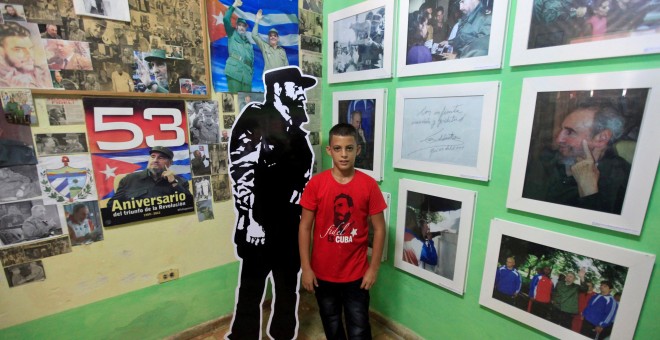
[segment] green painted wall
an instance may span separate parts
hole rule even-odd
[[[238,273],[238,261],[226,265],[188,275],[177,280],[139,290],[18,325],[0,330],[0,339],[159,339],[221,316],[229,314],[233,311],[234,295]]]
[[[324,80],[323,111],[323,132],[327,132],[332,123],[332,92],[379,88],[388,88],[388,99],[385,168],[381,190],[392,193],[392,212],[390,217],[388,261],[382,265],[378,281],[372,293],[372,307],[392,319],[403,324],[425,338],[464,339],[494,338],[509,339],[550,337],[507,317],[480,306],[478,301],[490,222],[494,217],[596,241],[655,254],[659,253],[660,222],[660,175],[656,178],[642,234],[638,237],[507,209],[505,205],[508,188],[523,78],[532,77],[578,74],[660,68],[660,56],[652,55],[519,67],[508,67],[512,36],[516,1],[510,2],[503,69],[494,70],[378,80],[330,85]],[[394,138],[395,94],[397,88],[478,82],[501,81],[501,87],[491,181],[486,183],[392,168],[392,142]],[[465,296],[460,296],[393,267],[393,257],[397,216],[396,212],[398,181],[404,178],[478,191],[476,216],[472,240]],[[660,285],[658,271],[652,277],[636,333],[636,338],[643,339],[657,338],[660,328],[657,318],[660,313]],[[328,1],[324,3],[324,21],[327,29],[327,14],[361,2],[362,1]],[[333,46],[326,39],[323,44],[325,58],[332,52],[328,46]],[[331,166],[330,158],[324,158],[324,169]],[[396,66],[396,51],[393,60]]]

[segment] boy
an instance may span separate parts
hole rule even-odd
[[[325,171],[312,178],[305,188],[300,203],[303,208],[299,231],[299,244],[302,272],[302,284],[305,289],[315,292],[326,337],[330,340],[347,338],[343,324],[342,309],[346,312],[347,333],[349,339],[371,339],[368,310],[369,306],[369,290],[376,281],[383,249],[385,230],[384,211],[386,204],[375,180],[354,168],[356,156],[360,153],[357,130],[351,125],[343,123],[334,126],[329,132],[329,145],[326,150],[333,160],[333,168]],[[374,229],[373,249],[371,263],[367,263],[368,219],[371,219]],[[310,262],[310,237],[314,239]]]

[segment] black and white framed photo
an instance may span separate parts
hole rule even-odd
[[[388,245],[389,233],[390,217],[391,205],[391,193],[382,192],[385,201],[388,207],[383,211],[385,222],[385,236],[382,255],[381,258],[381,263],[387,260]],[[368,219],[369,228],[368,241],[368,255],[371,257],[373,248],[373,237],[374,237],[372,224],[371,219]]]
[[[637,235],[641,232],[660,157],[660,145],[655,141],[660,123],[660,114],[656,108],[660,105],[660,93],[658,82],[660,70],[618,72],[533,78],[524,78],[517,132],[507,202],[507,207],[570,221]]]
[[[0,240],[0,248],[6,246],[19,244],[37,240],[48,239],[68,233],[66,229],[62,227],[66,225],[63,218],[64,214],[61,205],[46,205],[43,200],[39,199],[29,200],[30,201],[13,202],[0,205]]]
[[[499,82],[461,84],[397,89],[393,159],[393,167],[398,168],[485,181],[490,180],[490,174],[496,116],[498,104]]]
[[[106,19],[130,22],[130,14],[128,0],[73,0],[73,4],[76,15],[80,15]]]
[[[328,54],[328,82],[333,83],[388,78],[392,78],[392,41],[394,25],[394,1],[388,0],[375,0],[373,1],[366,1],[329,14],[328,42],[332,43],[332,54]]]
[[[399,14],[397,77],[458,72],[501,68],[502,56],[509,0],[464,0],[460,1],[446,0],[427,1],[411,0],[401,0]]]
[[[654,0],[625,1],[605,0],[580,1],[570,6],[557,5],[558,1],[518,1],[517,4],[510,62],[511,66],[606,58],[656,53],[660,53],[660,4]]]
[[[396,238],[394,263],[397,268],[461,295],[465,292],[466,277],[472,228],[474,218],[476,199],[476,192],[462,189],[410,180],[402,179],[399,183]]]
[[[561,339],[628,339],[633,338],[655,260],[655,255],[635,251],[502,220],[494,219],[491,224],[479,303],[514,320]]]
[[[383,141],[385,133],[385,129],[387,98],[387,89],[373,89],[369,90],[338,92],[333,92],[333,125],[339,123],[347,123],[353,125],[358,131],[358,139],[357,143],[360,147],[360,153],[356,156],[355,167],[369,175],[377,181],[383,181],[384,154]]]

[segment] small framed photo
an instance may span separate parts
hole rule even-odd
[[[394,265],[398,268],[458,294],[464,295],[471,235],[476,201],[476,192],[450,187],[403,179],[399,183],[399,199],[397,211],[397,223]]]
[[[659,12],[657,1],[622,1],[596,0],[575,3],[575,5],[552,8],[554,2],[546,1],[539,5],[531,1],[517,1],[515,26],[510,61],[511,66],[549,63],[576,60],[584,60],[646,54],[660,53],[660,21],[656,19]]]
[[[479,302],[482,305],[519,322],[561,339],[633,339],[655,260],[655,255],[639,252],[501,220],[494,219],[491,223]]]
[[[381,259],[381,263],[387,260],[388,243],[389,235],[390,216],[391,206],[391,193],[382,192],[385,201],[388,207],[383,211],[385,222],[385,239]],[[373,236],[374,238],[372,222],[370,218],[368,221],[369,225],[368,244],[368,255],[372,257],[373,243]]]
[[[387,97],[387,89],[374,89],[369,90],[338,92],[333,92],[333,125],[339,123],[347,123],[353,125],[358,131],[359,139],[357,142],[361,149],[356,158],[355,167],[369,175],[377,181],[383,181],[384,154],[383,141],[385,133],[385,120]]]
[[[438,1],[440,5],[436,7],[424,1],[402,0],[400,4],[399,17],[397,77],[459,72],[489,69],[499,69],[501,66],[507,15],[509,0],[484,1],[480,0],[448,1]]]
[[[74,10],[76,15],[80,15],[106,19],[130,22],[130,13],[128,0],[74,0],[73,3]]]
[[[498,102],[499,82],[476,83],[397,89],[393,159],[393,167],[398,168],[485,181],[490,180],[490,174],[496,116]]]
[[[656,109],[660,103],[660,89],[657,81],[660,77],[660,69],[592,74],[534,78],[523,79],[519,119],[506,207],[636,235],[641,233],[660,155],[660,145],[655,140],[660,122],[660,114]]]
[[[375,0],[363,2],[329,14],[328,42],[332,42],[333,51],[328,56],[328,82],[333,83],[379,79],[392,77],[392,48],[394,20],[394,1],[388,0]]]

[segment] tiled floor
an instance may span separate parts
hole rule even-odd
[[[316,301],[312,293],[302,292],[299,308],[299,330],[297,339],[302,340],[317,340],[325,339]],[[421,339],[413,333],[403,328],[399,325],[392,324],[378,315],[372,315],[370,319],[372,328],[372,333],[373,339],[381,340],[402,339]],[[188,339],[193,340],[210,340],[223,339],[225,335],[229,330],[230,319],[226,318],[220,322],[211,330],[203,334]],[[267,339],[265,328],[270,312],[270,304],[264,303],[265,307],[264,314],[264,328],[262,332],[264,335],[263,339]],[[187,337],[179,337],[175,336],[176,339],[184,339]]]

